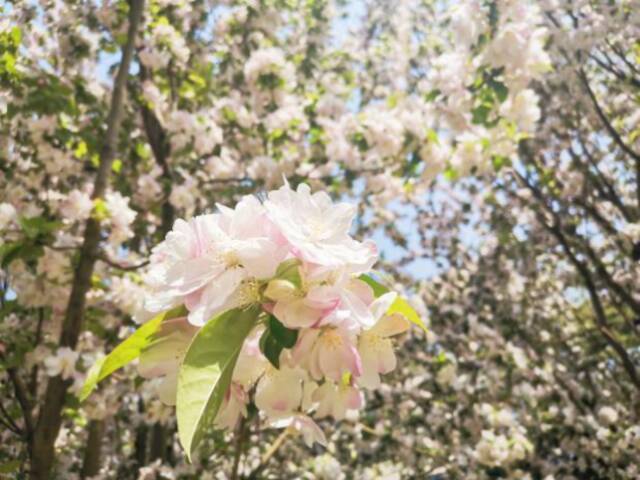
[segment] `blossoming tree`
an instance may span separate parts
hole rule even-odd
[[[0,471],[41,478],[82,476],[202,477],[216,470],[257,478],[275,468],[275,477],[341,477],[335,462],[365,479],[447,472],[464,478],[513,475],[634,476],[629,460],[638,449],[637,412],[637,327],[636,269],[638,16],[631,3],[488,1],[441,2],[327,1],[196,2],[132,0],[96,2],[4,2],[0,7],[0,252],[2,288],[0,418],[3,424]],[[315,461],[304,443],[284,440],[297,431],[328,447]],[[419,316],[432,322],[427,335],[406,327]],[[409,297],[411,308],[382,287],[382,283]],[[336,428],[322,418],[348,419]],[[178,439],[192,460],[186,463]]]

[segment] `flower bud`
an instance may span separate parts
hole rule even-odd
[[[269,282],[265,291],[264,295],[270,299],[276,301],[288,301],[294,299],[296,296],[296,287],[291,281],[276,278]]]

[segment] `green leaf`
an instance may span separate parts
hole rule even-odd
[[[403,316],[412,323],[418,326],[426,333],[428,330],[424,323],[417,313],[404,298],[397,296],[395,301],[392,304],[387,311],[388,316],[389,315],[397,313]],[[390,291],[389,289],[375,280],[371,276],[365,275],[360,275],[359,279],[365,282],[372,288],[376,298]]]
[[[21,259],[26,261],[36,259],[43,255],[44,249],[41,245],[37,245],[30,241],[23,242],[9,242],[0,246],[0,260],[1,258],[0,266],[3,268],[7,268],[14,260]]]
[[[80,401],[84,401],[91,393],[95,388],[98,383],[117,370],[121,368],[140,356],[142,350],[154,340],[154,335],[157,331],[164,320],[180,317],[186,315],[186,309],[181,306],[160,314],[144,324],[105,357],[99,361],[90,369],[79,396]]]
[[[510,163],[509,158],[504,156],[498,155],[494,155],[492,158],[493,167],[495,172],[499,172],[502,168]]]
[[[146,143],[138,142],[135,146],[135,151],[138,156],[142,159],[146,159],[150,158],[150,154],[151,154],[150,148]]]
[[[96,198],[93,203],[94,203],[92,214],[93,218],[100,222],[108,218],[109,216],[109,211],[106,202],[100,198]]]
[[[425,98],[425,101],[429,102],[433,102],[441,93],[441,91],[437,89],[436,89],[427,93],[424,98]]]
[[[118,159],[115,159],[112,164],[112,171],[117,174],[118,174],[121,172],[122,166],[122,160]]]
[[[501,82],[495,81],[491,84],[491,85],[500,103],[504,102],[507,99],[509,91],[505,84]]]
[[[476,107],[472,109],[472,123],[476,125],[484,125],[488,123],[488,118],[492,110],[492,107],[484,104]]]
[[[236,121],[237,117],[236,113],[231,109],[229,107],[225,106],[222,110],[222,115],[225,121],[229,122],[233,122]]]
[[[448,181],[452,182],[458,178],[458,174],[456,170],[452,167],[447,167],[444,172],[444,178]]]
[[[19,222],[26,236],[32,239],[34,239],[43,234],[50,234],[62,226],[61,222],[57,221],[50,221],[43,217],[34,217],[30,218],[20,217]]]
[[[275,338],[268,327],[263,333],[260,339],[259,344],[260,350],[273,366],[277,369],[279,369],[279,364],[280,354],[284,348]]]
[[[369,285],[372,289],[375,297],[378,298],[391,290],[386,287],[372,278],[371,276],[363,274],[359,276],[359,279],[363,281]]]
[[[188,76],[189,80],[197,87],[202,89],[206,87],[207,85],[205,79],[200,75],[194,72],[190,72]]]
[[[299,289],[302,285],[302,281],[299,268],[301,263],[299,259],[295,258],[292,258],[281,263],[277,268],[275,277],[277,278],[286,280],[292,283],[295,287]]]
[[[229,386],[236,361],[245,339],[256,323],[261,310],[257,305],[244,310],[234,309],[217,316],[204,325],[195,336],[189,346],[180,369],[178,378],[176,412],[179,438],[189,460],[200,442],[206,429],[211,426],[220,407],[225,394]]]
[[[86,142],[82,140],[80,140],[74,151],[74,156],[78,159],[82,159],[88,152],[88,147]]]
[[[275,316],[271,315],[268,323],[270,331],[272,335],[278,342],[282,346],[289,349],[294,347],[297,341],[298,335],[298,330],[290,329],[281,323]]]
[[[21,465],[21,461],[19,460],[12,460],[5,463],[1,464],[0,465],[0,473],[3,474],[9,474],[18,471]]]

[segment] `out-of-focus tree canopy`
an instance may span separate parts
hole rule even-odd
[[[430,478],[631,479],[640,476],[640,293],[640,7],[633,1],[478,0],[450,1],[257,1],[235,2],[130,0],[97,2],[5,1],[0,11],[0,473],[23,478],[229,478],[233,471],[246,478]],[[397,340],[398,366],[356,416],[319,422],[328,435],[329,448],[313,447],[261,424],[253,408],[235,435],[210,431],[191,465],[177,443],[174,409],[159,402],[156,383],[140,379],[135,368],[125,367],[81,405],[77,396],[90,366],[152,315],[144,309],[150,252],[171,230],[174,220],[212,211],[217,203],[232,206],[245,194],[263,195],[285,179],[358,205],[355,237],[375,239],[381,252],[380,273],[391,275],[429,325],[427,335],[417,329]]]

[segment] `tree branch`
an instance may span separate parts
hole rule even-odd
[[[110,258],[105,254],[99,254],[97,258],[99,260],[114,268],[119,269],[125,271],[133,271],[144,267],[149,264],[149,260],[146,260],[138,264],[131,264],[129,265],[121,264],[114,260]]]
[[[21,409],[25,425],[24,429],[24,433],[29,441],[34,431],[34,423],[32,413],[32,406],[28,396],[28,390],[15,368],[7,368],[7,372],[13,385],[16,398]]]
[[[580,68],[578,75],[582,82],[588,95],[592,102],[598,116],[605,127],[617,145],[626,153],[633,158],[636,162],[640,162],[640,154],[631,149],[622,139],[619,133],[609,121],[606,115],[599,104],[591,87],[584,71]]]
[[[549,225],[541,214],[537,214],[539,221],[545,229],[551,233],[558,241],[563,250],[580,275],[587,290],[593,307],[597,327],[609,345],[616,353],[621,360],[623,369],[625,370],[637,390],[640,391],[640,377],[637,372],[634,362],[630,357],[626,349],[620,342],[610,328],[607,320],[606,313],[599,297],[596,286],[589,268],[581,261],[576,257],[560,227],[561,223],[557,215],[546,203],[541,192],[524,177],[519,172],[515,171],[516,176],[521,182],[525,186],[530,190],[538,201],[553,218],[555,223]]]

